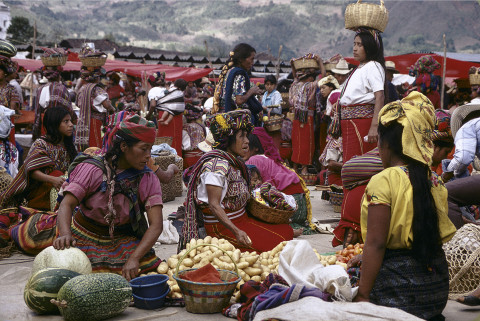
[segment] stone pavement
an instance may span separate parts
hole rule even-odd
[[[0,282],[0,321],[46,320],[51,321],[64,320],[59,316],[38,316],[28,310],[23,300],[23,289],[31,269],[33,258],[22,254],[17,254],[7,259],[0,260],[0,275],[2,282]],[[229,320],[220,314],[208,315],[189,314],[184,308],[168,308],[161,310],[141,310],[130,306],[123,314],[110,320],[133,320],[137,321],[158,320],[180,320],[184,321],[205,320],[211,321],[216,320]],[[449,301],[443,313],[447,321],[465,321],[480,320],[480,307],[468,307],[453,301]],[[322,222],[330,222],[334,226],[341,216],[337,213],[333,212],[332,207],[327,201],[321,200],[321,192],[314,190],[311,186],[311,197],[314,217]],[[331,244],[332,235],[326,234],[317,234],[315,235],[301,236],[300,239],[308,240],[313,248],[317,249],[319,253],[333,252],[341,248],[333,248]],[[155,249],[158,256],[165,259],[176,253],[176,245],[156,245]],[[182,198],[178,197],[174,201],[164,204],[163,214],[165,219],[184,202],[185,192]]]

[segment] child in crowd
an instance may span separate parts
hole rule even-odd
[[[165,126],[169,125],[175,115],[179,115],[183,113],[185,109],[184,93],[187,83],[184,79],[177,79],[169,90],[165,92],[165,96],[157,101],[157,109],[164,112],[159,119],[159,125]]]
[[[263,182],[261,174],[257,167],[253,165],[247,165],[250,175],[250,189],[253,190],[261,186]]]
[[[266,92],[264,94],[262,100],[262,106],[266,114],[268,114],[268,108],[271,114],[275,114],[282,115],[282,110],[281,106],[282,100],[281,94],[276,89],[277,81],[274,75],[267,75],[264,80]]]

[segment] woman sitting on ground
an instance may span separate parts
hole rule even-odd
[[[49,107],[45,113],[43,123],[46,131],[46,135],[39,138],[33,143],[23,165],[3,196],[0,200],[0,206],[4,208],[8,206],[19,206],[26,199],[27,206],[39,210],[51,210],[50,192],[53,187],[59,190],[65,179],[62,177],[77,154],[73,141],[73,124],[71,120],[71,115],[69,110],[63,107]]]
[[[203,155],[201,159],[184,174],[184,178],[188,183],[185,220],[179,245],[179,249],[184,248],[189,240],[205,237],[202,233],[203,227],[208,235],[229,240],[236,247],[244,251],[255,251],[260,252],[269,251],[281,242],[293,239],[293,229],[287,224],[267,224],[250,217],[246,214],[246,205],[250,197],[248,169],[241,158],[245,157],[248,150],[248,134],[254,129],[250,121],[251,113],[247,110],[238,110],[227,113],[219,114],[206,120],[215,140],[212,151]]]
[[[295,230],[296,234],[304,234],[306,235],[315,233],[315,227],[312,222],[312,209],[310,201],[310,193],[304,182],[295,171],[286,167],[283,163],[283,161],[271,138],[264,128],[260,127],[256,127],[253,132],[248,136],[249,144],[249,150],[245,159],[247,165],[253,165],[257,168],[261,175],[262,182],[269,182],[280,191],[295,198],[297,205],[297,210],[292,219],[291,225]]]
[[[104,156],[80,154],[69,168],[69,182],[63,186],[63,199],[57,213],[31,211],[28,219],[11,228],[9,232],[17,247],[26,253],[35,254],[52,244],[57,249],[74,246],[85,252],[92,264],[93,272],[106,272],[121,273],[128,280],[135,278],[138,274],[154,271],[161,261],[155,254],[153,246],[163,230],[161,185],[158,178],[146,165],[150,157],[150,151],[155,139],[155,124],[135,115],[123,120],[113,135],[113,144]]]
[[[430,135],[435,125],[434,107],[425,96],[417,92],[413,92],[401,101],[392,102],[380,110],[379,117],[379,153],[385,169],[373,177],[368,184],[362,206],[361,222],[362,234],[365,241],[364,254],[360,261],[361,265],[361,272],[358,293],[354,301],[368,301],[375,304],[398,308],[423,319],[439,318],[448,300],[449,284],[448,267],[442,245],[453,237],[456,229],[448,217],[447,191],[440,177],[430,169],[433,152],[433,145]],[[357,264],[360,258],[356,257],[349,265]]]

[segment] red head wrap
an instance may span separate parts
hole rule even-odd
[[[156,127],[154,123],[143,118],[137,115],[132,116],[124,119],[119,125],[119,129],[122,133],[127,135],[131,137],[147,143],[152,144],[155,142],[156,132]]]

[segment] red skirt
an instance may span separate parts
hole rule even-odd
[[[315,146],[313,117],[308,115],[308,123],[300,123],[300,121],[296,120],[293,121],[292,134],[292,155],[291,160],[295,163],[304,165],[308,165],[312,164],[312,162]]]
[[[270,224],[262,222],[250,217],[246,213],[238,218],[231,219],[233,224],[248,235],[252,242],[251,247],[244,247],[240,246],[235,237],[234,234],[221,223],[205,223],[205,228],[208,235],[214,237],[226,239],[233,245],[243,251],[255,251],[259,253],[271,250],[280,243],[284,241],[288,241],[293,239],[293,228],[288,224]]]
[[[13,126],[11,129],[9,136],[9,140],[14,146],[15,144],[15,127]],[[14,125],[14,118],[13,116],[11,117],[10,117],[12,125]]]
[[[344,196],[342,204],[342,208],[341,217],[339,224],[334,231],[334,239],[332,240],[332,244],[334,247],[343,244],[346,229],[351,228],[356,231],[361,231],[360,222],[361,206],[364,193],[367,186],[368,185],[364,184],[356,187],[350,190],[344,188]]]
[[[183,151],[183,169],[186,169],[195,164],[201,157],[204,153],[197,148],[196,149],[189,151]]]
[[[280,155],[283,160],[290,160],[292,155],[292,147],[291,142],[282,140],[280,146],[279,151]]]
[[[361,119],[354,119],[342,120],[341,124],[343,147],[343,163],[345,163],[349,160],[354,156],[363,154],[375,148],[378,145],[375,143],[368,143],[364,142],[364,137],[368,135],[372,120],[372,118],[363,118]]]
[[[102,128],[103,122],[100,120],[92,117],[90,121],[90,129],[89,142],[89,146],[87,147],[95,147],[102,148],[103,143],[102,136]]]
[[[177,152],[177,155],[180,156],[182,155],[182,135],[183,123],[182,114],[173,117],[170,123],[166,126],[162,125],[158,125],[157,133],[157,137],[173,137],[172,146]],[[164,113],[159,113],[158,119],[161,119],[162,115],[167,111],[162,112]]]

